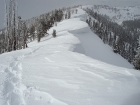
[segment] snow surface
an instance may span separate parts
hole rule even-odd
[[[112,52],[112,50],[109,46],[104,44],[96,35],[91,32],[87,24],[82,20],[86,20],[86,16],[85,12],[78,8],[78,14],[74,14],[71,19],[68,19],[58,23],[57,27],[54,27],[49,30],[50,35],[55,28],[57,32],[57,37],[53,39],[51,35],[42,38],[40,44],[35,41],[29,44],[29,48],[26,49],[3,54],[0,55],[0,105],[140,105],[140,72],[132,69],[133,66],[124,59],[119,55]]]

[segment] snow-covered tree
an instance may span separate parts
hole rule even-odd
[[[7,44],[8,40],[8,11],[7,2],[8,1],[4,0],[5,2],[5,37],[6,41],[5,39],[5,44]],[[7,46],[6,45],[4,49],[6,50],[3,52],[7,51]],[[0,46],[1,48],[1,44]]]
[[[12,15],[13,19],[12,20],[12,25],[13,29],[12,30],[13,34],[12,32],[13,36],[12,35],[13,38],[13,47],[12,45],[13,49],[13,50],[17,50],[17,14],[16,7],[17,9],[16,5],[16,1],[14,0],[12,0],[12,11],[13,9],[12,13],[13,11]]]
[[[18,16],[18,24],[17,28],[18,26],[17,31],[17,42],[16,40],[17,44],[17,49],[22,49],[21,41],[22,39],[21,35],[22,27],[22,23],[21,18],[22,17]]]
[[[37,32],[36,30],[37,34],[37,41],[40,42],[42,35],[43,32],[41,23],[39,21],[37,28]]]
[[[7,45],[6,44],[5,50],[9,52],[9,51],[16,50],[17,48],[17,9],[16,0],[9,0],[9,2],[6,0],[5,1],[5,37]],[[9,8],[8,6],[9,3]]]
[[[23,49],[27,48],[28,47],[27,44],[28,32],[27,26],[26,26],[25,22],[22,22],[22,28],[21,35],[22,43],[21,44]]]

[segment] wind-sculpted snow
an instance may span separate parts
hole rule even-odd
[[[29,49],[13,52],[5,54],[2,54],[0,57],[2,60],[0,61],[1,63],[0,67],[2,68],[1,71],[0,75],[1,79],[0,90],[0,105],[39,105],[37,104],[44,105],[44,104],[47,105],[68,105],[54,98],[50,95],[47,93],[36,90],[34,87],[29,87],[25,86],[22,82],[22,63],[21,63],[24,58],[25,57],[30,55],[34,53],[42,47],[40,47],[36,48],[36,47],[32,50]]]
[[[94,34],[90,30],[88,26],[84,21],[87,15],[80,9],[78,9],[78,14],[73,14],[71,19],[68,19],[58,23],[57,27],[54,27],[49,30],[49,35],[42,39],[40,43],[38,43],[35,41],[29,44],[27,49],[13,52],[7,53],[0,55],[0,105],[139,105],[140,102],[138,97],[140,96],[140,72],[132,69],[132,65],[127,62],[127,61],[117,54],[113,53],[112,49],[107,45],[106,45]],[[56,29],[57,36],[55,39],[51,36],[53,29]]]

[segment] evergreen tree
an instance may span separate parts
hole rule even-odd
[[[30,29],[30,33],[31,41],[34,40],[35,40],[35,26],[33,24]]]
[[[0,35],[0,53],[4,53],[5,51],[6,46],[5,39],[5,33],[3,31]]]
[[[68,19],[72,18],[71,17],[71,11],[69,9],[68,15]]]
[[[78,11],[76,8],[76,15]]]
[[[45,23],[45,20],[41,20],[40,24],[41,23],[42,33],[41,34],[43,35],[41,37],[44,37],[46,33],[47,30],[47,24]],[[53,21],[53,20],[52,21]],[[54,22],[53,22],[54,23]]]
[[[68,15],[67,17],[67,12],[65,15],[65,19],[67,19]]]
[[[139,36],[138,43],[139,44],[137,50],[137,54],[135,56],[133,63],[135,67],[135,69],[136,69],[140,70],[140,38]]]
[[[87,20],[86,18],[86,23],[89,24],[88,18]]]
[[[56,30],[53,30],[52,36],[55,38],[56,36]]]
[[[53,19],[52,16],[49,22],[49,26],[48,26],[42,18],[39,22],[38,20],[37,31],[37,39],[39,43],[41,39],[43,37],[44,37],[47,32],[48,28],[49,27],[49,29],[52,25],[53,23]]]
[[[28,32],[27,26],[26,25],[24,21],[22,24],[22,38],[23,42],[22,43],[23,49],[27,48],[28,47],[27,44]]]
[[[41,25],[39,25],[37,31],[37,41],[40,42],[41,38],[43,31],[42,33]]]
[[[118,46],[117,44],[115,45],[114,46],[113,52],[114,51],[116,53],[118,53],[118,49],[119,51]]]

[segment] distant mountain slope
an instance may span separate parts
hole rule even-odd
[[[112,7],[105,5],[97,5],[91,6],[93,5],[87,5],[89,6],[84,6],[84,8],[89,7],[91,8],[96,12],[100,14],[106,15],[114,22],[118,22],[116,23],[120,24],[124,21],[129,20],[140,19],[140,11],[139,13],[140,9],[140,6],[136,6],[124,7]]]

